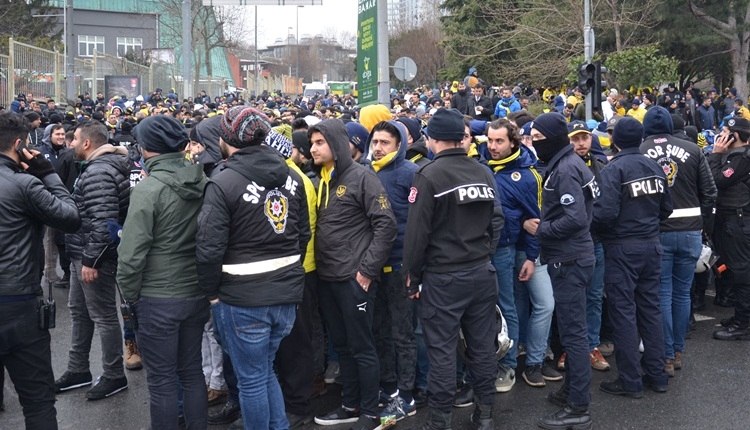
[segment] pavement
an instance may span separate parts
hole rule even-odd
[[[669,391],[663,395],[646,390],[642,399],[633,399],[610,396],[598,390],[598,383],[616,378],[616,364],[613,356],[608,359],[613,369],[605,372],[593,371],[591,412],[595,429],[630,429],[745,430],[750,428],[750,401],[747,394],[750,383],[750,344],[744,341],[726,342],[713,340],[712,336],[719,319],[731,316],[734,310],[714,306],[709,297],[706,310],[697,315],[697,329],[691,333],[684,356],[684,366],[669,382]],[[85,400],[85,388],[57,395],[57,405],[59,429],[88,430],[149,430],[149,399],[144,370],[126,371],[130,388],[112,397],[98,402]],[[497,394],[494,413],[495,429],[536,429],[536,420],[541,416],[555,412],[557,408],[545,400],[546,393],[559,389],[561,382],[549,382],[545,388],[534,388],[526,385],[518,372],[518,382],[509,393]],[[57,327],[51,331],[53,368],[57,378],[65,371],[70,340],[70,319],[67,307],[67,290],[56,289],[53,293],[57,303]],[[0,430],[24,429],[23,416],[14,390],[6,374],[5,393],[5,412],[0,412]],[[340,404],[340,386],[328,385],[328,393],[312,402],[317,415],[328,412]],[[453,430],[469,429],[470,408],[454,409]],[[398,423],[396,429],[417,428],[427,419],[427,409],[420,409],[417,414]],[[101,375],[101,354],[99,338],[95,334],[91,354],[93,378]],[[331,430],[347,430],[347,425],[326,427]],[[324,428],[311,424],[301,428],[307,430]],[[210,426],[211,430],[223,430],[228,426]]]

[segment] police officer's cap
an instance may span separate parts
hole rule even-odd
[[[744,118],[740,117],[734,117],[727,120],[726,125],[728,129],[732,132],[740,132],[750,134],[750,121]]]

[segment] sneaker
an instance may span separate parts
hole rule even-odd
[[[664,369],[667,374],[670,377],[674,377],[675,375],[674,359],[666,359],[665,367]]]
[[[360,412],[358,408],[351,410],[341,406],[326,415],[316,416],[314,419],[315,423],[319,425],[333,425],[347,423],[356,423],[360,417]]]
[[[137,345],[136,340],[125,340],[125,365],[126,369],[131,370],[138,370],[142,368],[142,361],[140,353]]]
[[[77,388],[91,385],[92,381],[92,376],[90,372],[77,373],[66,371],[60,378],[55,381],[55,392],[58,393]]]
[[[525,381],[529,385],[533,387],[543,387],[547,385],[541,371],[541,365],[537,364],[538,365],[527,366],[526,369],[522,372],[522,376]]]
[[[97,378],[96,382],[91,390],[86,393],[86,398],[90,400],[99,400],[104,399],[128,388],[127,378],[123,376],[124,377],[113,379],[107,378],[102,376],[102,377]]]
[[[472,386],[470,384],[464,383],[456,392],[453,406],[460,408],[468,407],[474,404],[474,394]]]
[[[548,381],[559,381],[563,379],[563,375],[545,362],[541,367],[541,372],[544,379]]]
[[[557,362],[557,369],[560,370],[564,371],[565,370],[565,366],[566,354],[564,351],[561,356],[559,358]]]
[[[674,368],[675,370],[679,370],[682,369],[682,357],[683,355],[681,351],[675,351],[675,358],[673,362]]]
[[[408,416],[412,416],[416,414],[416,405],[413,399],[410,403],[406,403],[404,399],[400,396],[393,398],[379,414],[381,422],[399,421]]]
[[[227,398],[228,394],[228,390],[217,390],[209,388],[207,392],[208,406],[213,406],[218,405],[225,402]]]
[[[337,383],[337,379],[340,375],[340,366],[338,362],[330,362],[324,374],[324,380],[326,384],[332,384]]]
[[[515,370],[500,364],[498,372],[498,376],[495,383],[496,392],[507,392],[511,390],[515,383]]]
[[[725,328],[727,328],[731,326],[735,323],[736,320],[734,316],[731,316],[731,317],[723,319],[720,320],[720,325]]]
[[[607,341],[605,341],[600,344],[597,348],[599,350],[603,357],[607,357],[611,356],[614,352],[614,346],[613,342]]]
[[[379,397],[378,406],[379,408],[383,408],[390,404],[394,398],[395,398],[399,395],[399,391],[398,390],[394,393],[390,395],[381,389],[379,391]]]
[[[523,356],[526,355],[526,346],[523,344],[519,344],[517,348],[517,357]]]
[[[365,415],[361,415],[356,421],[354,425],[349,430],[378,430],[388,428],[394,426],[396,422],[389,418],[384,420],[378,417],[370,417]]]
[[[428,402],[429,392],[425,389],[418,389],[413,390],[413,400],[414,398],[416,409],[420,409],[427,406]]]
[[[227,401],[224,406],[219,412],[215,413],[209,413],[208,418],[208,425],[220,425],[233,423],[235,421],[240,417],[240,413],[241,409],[239,405],[234,403],[230,401]]]
[[[610,365],[602,355],[598,348],[596,348],[590,352],[590,360],[592,368],[596,370],[602,371],[606,371],[610,369]]]

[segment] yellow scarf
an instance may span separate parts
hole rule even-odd
[[[477,147],[476,143],[472,143],[469,148],[468,153],[467,151],[467,156],[472,157],[478,157],[479,153],[478,155]]]
[[[321,177],[319,185],[317,205],[318,209],[320,209],[323,193],[323,186],[325,183],[325,204],[324,208],[327,208],[329,200],[329,184],[334,174],[335,168],[331,168],[330,170],[324,165],[321,170]]]
[[[379,160],[375,161],[372,161],[371,165],[376,173],[388,164],[398,153],[398,151],[395,151],[388,154]]]
[[[493,170],[496,173],[505,168],[507,164],[521,156],[520,155],[521,153],[520,148],[513,153],[509,156],[504,159],[498,160],[489,160],[488,164]]]

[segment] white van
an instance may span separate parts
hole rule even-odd
[[[321,82],[311,82],[313,83],[306,84],[303,95],[305,97],[314,97],[317,95],[324,96],[327,92],[326,85]]]

